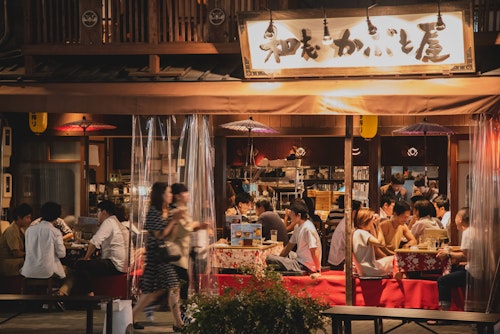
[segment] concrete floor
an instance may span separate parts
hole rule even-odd
[[[63,312],[58,311],[46,312],[36,312],[24,313],[0,325],[0,333],[42,334],[85,333],[86,311],[67,310]],[[144,318],[139,320],[147,327],[143,330],[136,330],[135,333],[142,334],[165,333],[172,333],[172,317],[170,312],[156,312],[154,322],[149,322]],[[440,334],[454,334],[458,333],[462,334],[475,333],[475,330],[469,325],[449,325],[445,326],[432,326],[432,330]],[[428,331],[414,323],[409,323],[390,332],[396,334],[420,334],[429,333]],[[357,321],[353,323],[353,333],[358,334],[373,333],[373,321]],[[94,322],[93,333],[103,333],[104,312],[99,310],[95,310],[94,315]],[[384,320],[383,325],[386,331],[401,323],[400,321],[388,320]],[[3,307],[0,310],[0,321],[14,314],[15,313],[8,313]],[[330,323],[327,324],[327,334],[331,333]],[[325,334],[318,330],[318,334]]]

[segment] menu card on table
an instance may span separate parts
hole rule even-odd
[[[262,245],[262,224],[231,224],[231,246],[258,246]]]

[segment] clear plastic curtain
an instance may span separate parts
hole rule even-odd
[[[500,219],[499,215],[500,197],[500,154],[499,139],[500,124],[499,119],[488,115],[478,115],[475,125],[471,129],[472,140],[471,141],[470,174],[471,179],[470,222],[472,245],[469,257],[469,272],[471,276],[467,283],[466,298],[466,311],[485,311],[487,306],[494,280],[495,270],[500,254]]]
[[[211,273],[210,257],[208,255],[208,245],[213,242],[213,231],[215,231],[215,210],[213,170],[213,164],[214,151],[212,143],[209,116],[186,116],[180,139],[172,138],[172,127],[176,121],[175,116],[133,116],[132,121],[131,189],[130,220],[138,231],[143,231],[145,219],[149,204],[149,191],[152,184],[158,181],[171,183],[184,182],[190,191],[191,199],[188,207],[195,221],[209,222],[209,230],[192,233],[192,246],[197,255],[192,257],[191,267],[208,274]],[[132,272],[130,292],[134,298],[140,294],[139,285],[139,277],[135,274],[141,271],[145,259],[141,253],[145,246],[144,233],[139,233],[131,238],[135,245],[136,249],[135,261],[132,262]],[[205,290],[212,285],[210,275],[202,281],[191,279],[193,291]],[[194,270],[190,270],[191,276]]]
[[[135,260],[131,262],[131,285],[129,290],[134,299],[140,293],[139,288],[139,278],[136,274],[140,272],[144,264],[144,260],[145,235],[142,233],[149,204],[149,191],[153,183],[159,181],[172,183],[172,170],[167,166],[172,166],[171,129],[172,122],[176,119],[172,116],[132,116],[132,123],[131,175],[131,197],[129,211],[129,217],[130,221],[139,233],[133,234],[133,229],[130,230],[132,234],[130,239],[136,249],[135,254],[131,254],[131,258]]]
[[[207,291],[213,287],[211,273],[211,264],[208,245],[214,242],[216,228],[215,223],[214,173],[214,148],[211,135],[212,131],[209,116],[199,115],[191,115],[186,117],[179,142],[177,161],[179,161],[177,174],[180,182],[185,183],[191,194],[188,209],[195,221],[206,222],[209,226],[207,230],[202,230],[192,233],[191,238],[192,253],[190,271],[191,292]],[[197,274],[204,274],[205,279],[199,281]]]

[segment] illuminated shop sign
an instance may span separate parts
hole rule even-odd
[[[396,74],[413,74],[436,73],[441,74],[475,72],[472,28],[469,5],[461,3],[446,4],[441,4],[441,17],[444,24],[440,26],[437,21],[437,5],[426,5],[370,8],[368,17],[368,9],[330,9],[326,10],[253,12],[239,14],[240,40],[246,78],[279,77],[355,76]]]

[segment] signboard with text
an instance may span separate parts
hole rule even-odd
[[[370,21],[377,29],[375,34],[369,34],[366,8],[313,10],[260,12],[241,12],[238,17],[240,38],[245,78],[311,77],[424,74],[430,73],[442,74],[475,72],[472,21],[470,3],[454,2],[441,5],[441,15],[445,25],[444,29],[437,29],[437,6],[433,4],[384,7],[380,6],[372,8],[368,11]],[[332,44],[323,44],[325,16]]]

